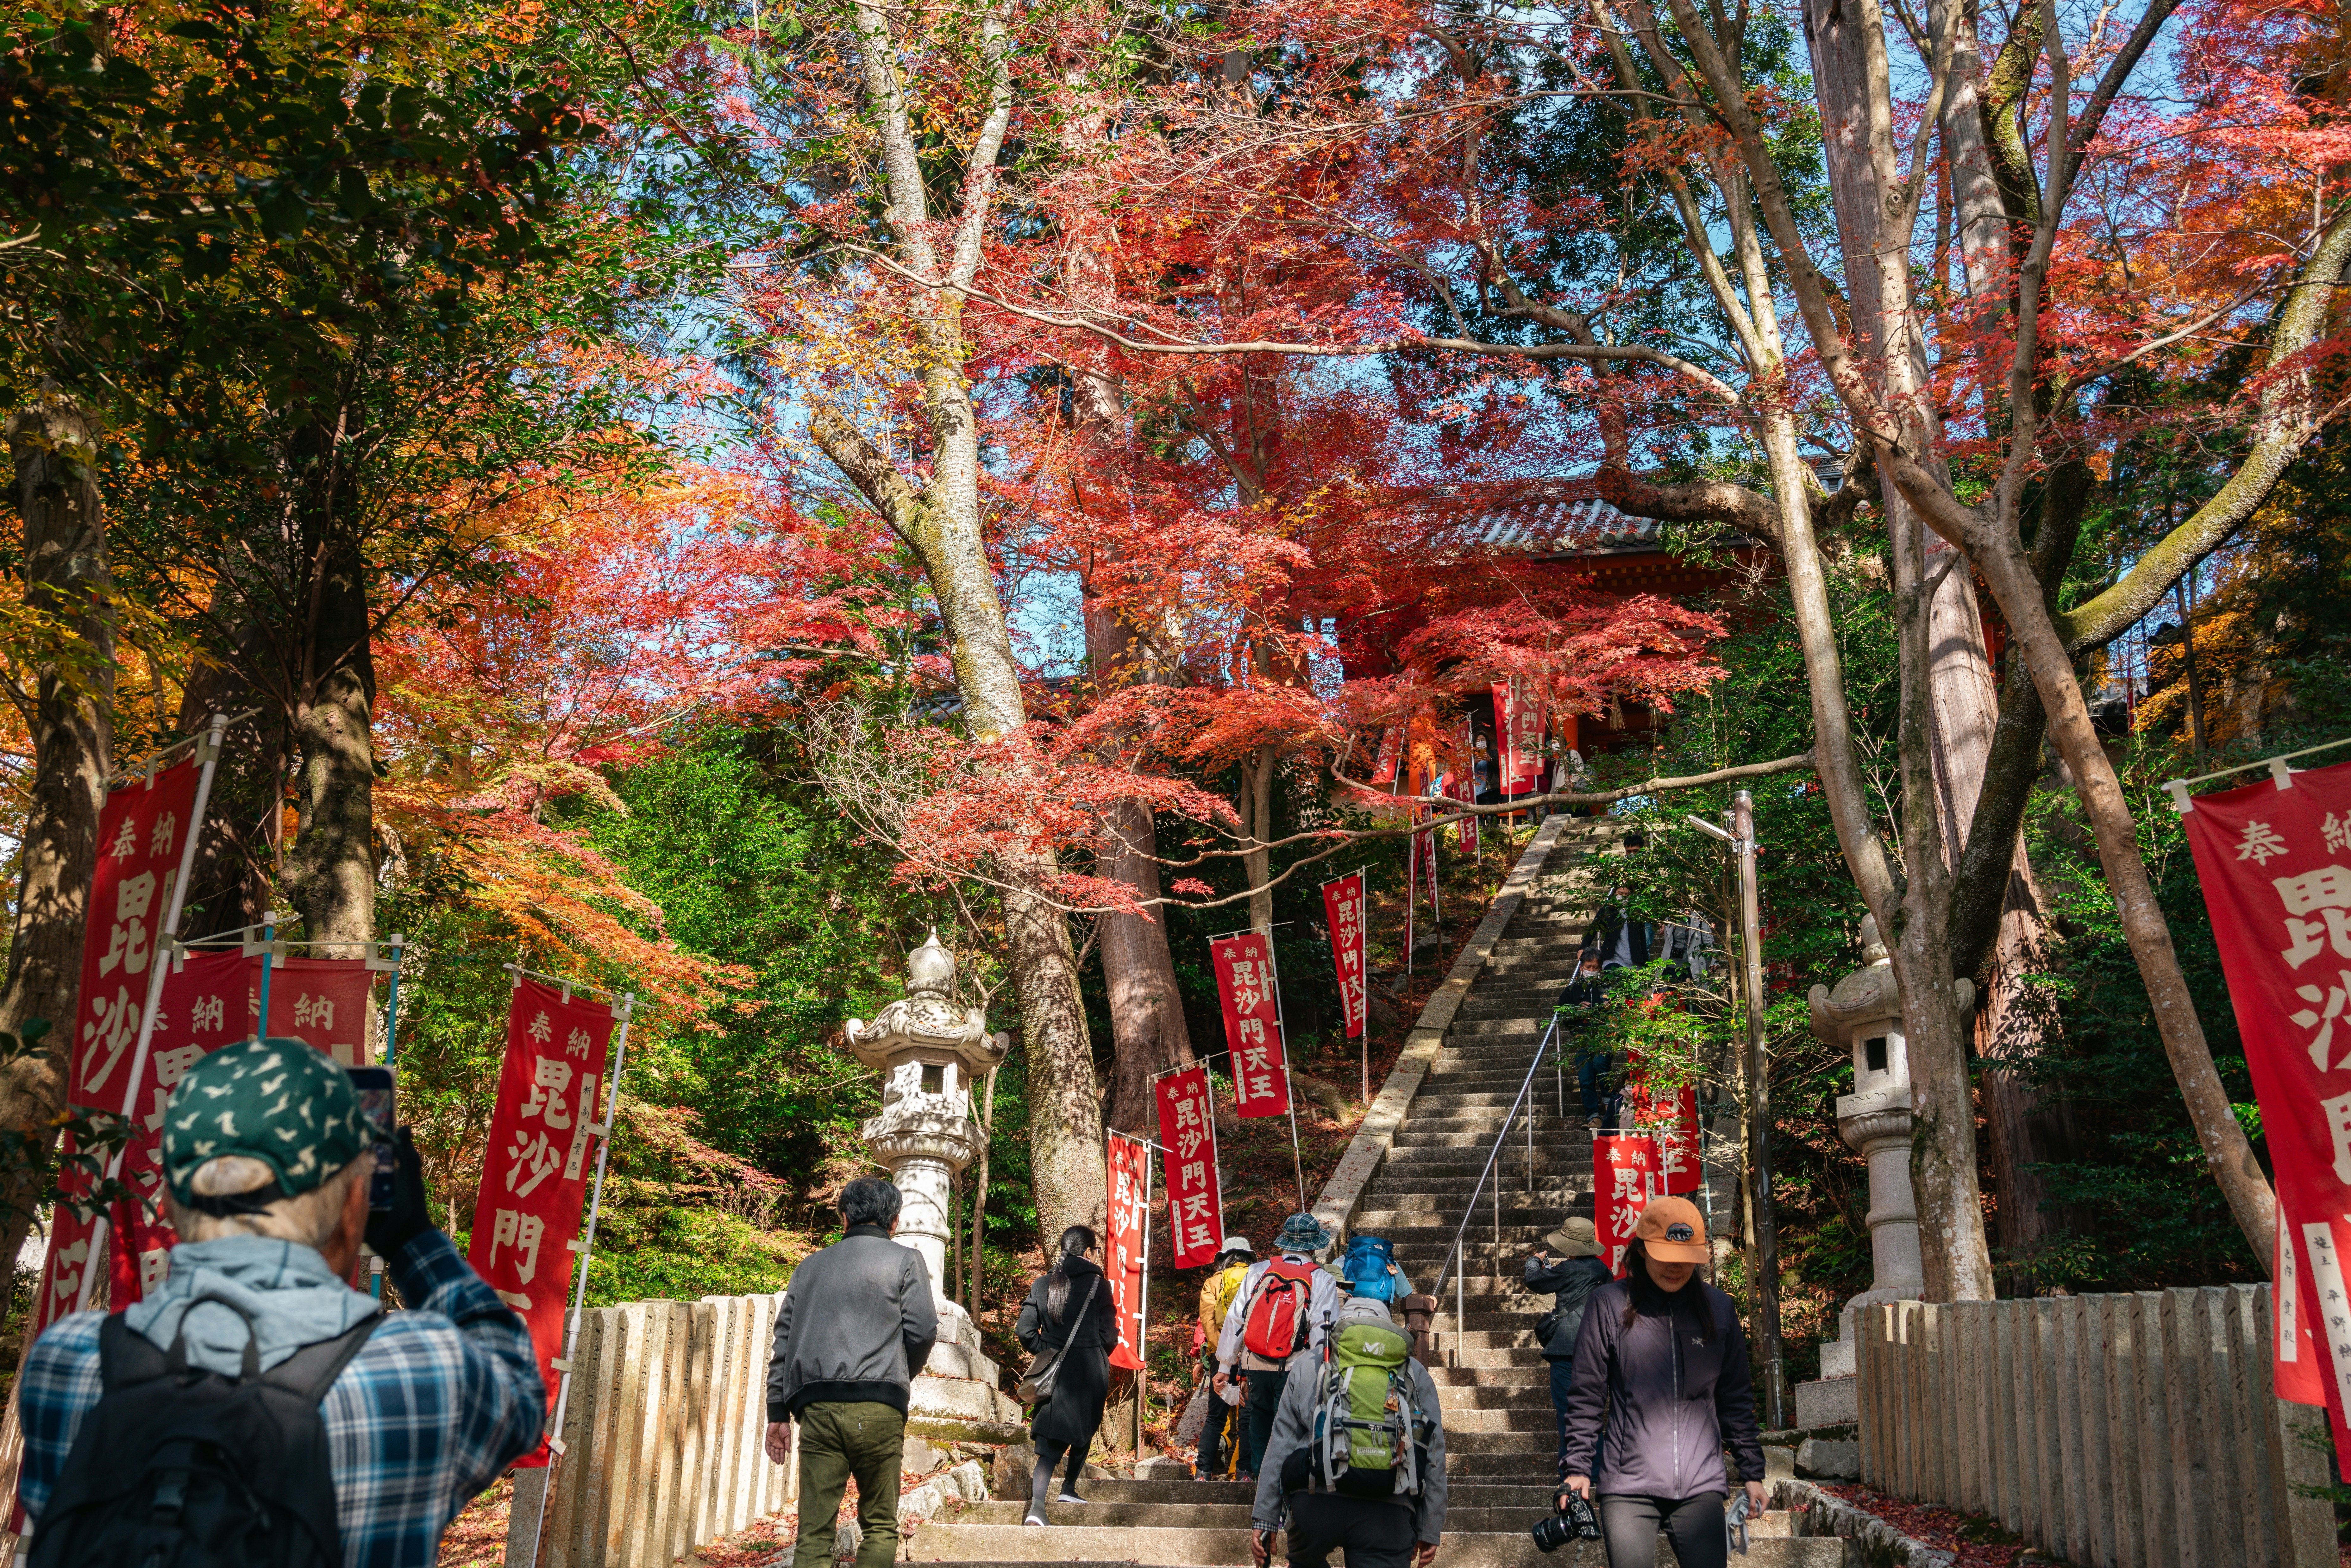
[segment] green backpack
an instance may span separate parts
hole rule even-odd
[[[1311,1490],[1368,1498],[1412,1498],[1419,1496],[1432,1414],[1418,1408],[1407,1366],[1411,1341],[1402,1331],[1378,1322],[1353,1322],[1333,1333],[1321,1377],[1312,1429],[1307,1480]]]

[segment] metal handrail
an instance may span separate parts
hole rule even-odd
[[[1467,1204],[1452,1246],[1429,1293],[1439,1297],[1448,1276],[1457,1286],[1455,1363],[1458,1366],[1458,1341],[1466,1317],[1466,1233],[1488,1179],[1495,1172],[1504,1143],[1516,1124],[1520,1106],[1526,1104],[1534,1078],[1559,1030],[1560,1017],[1555,1009],[1550,1024],[1543,1034],[1518,1092]],[[1534,1118],[1531,1106],[1528,1111],[1527,1172],[1530,1194],[1533,1185],[1532,1125]],[[1493,1197],[1493,1226],[1498,1254],[1500,1243],[1499,1184],[1496,1182]]]

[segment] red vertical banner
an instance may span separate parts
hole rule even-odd
[[[299,1039],[345,1067],[371,1065],[368,1037],[373,973],[362,959],[287,957],[271,970],[268,1037]],[[258,1007],[259,959],[256,960],[244,1015],[248,1031]]]
[[[1110,1357],[1111,1365],[1133,1370],[1142,1370],[1141,1286],[1144,1265],[1144,1219],[1149,1184],[1149,1147],[1143,1143],[1113,1133],[1108,1134],[1108,1235],[1105,1240],[1104,1268],[1118,1315],[1119,1340]]]
[[[1366,956],[1367,904],[1364,875],[1360,871],[1322,884],[1322,889],[1341,1000],[1345,1038],[1355,1039],[1364,1034],[1367,1018]]]
[[[1645,1135],[1595,1136],[1593,1144],[1598,1239],[1612,1273],[1623,1275],[1625,1255],[1639,1215],[1653,1198],[1665,1195],[1663,1160],[1656,1140]]]
[[[1518,769],[1515,743],[1518,727],[1515,721],[1515,683],[1506,680],[1490,683],[1489,693],[1494,711],[1495,784],[1498,790],[1508,794]]]
[[[2306,1391],[2312,1379],[2300,1356],[2325,1354],[2324,1396],[2339,1463],[2351,1463],[2351,1285],[2344,1258],[2351,1247],[2351,763],[2298,773],[2192,800],[2184,820],[2273,1156],[2283,1234],[2278,1281],[2295,1281],[2299,1323],[2317,1343],[2281,1333],[2275,1385]]]
[[[191,759],[111,791],[101,808],[97,832],[98,858],[89,897],[81,979],[71,1029],[68,1102],[73,1109],[120,1114],[131,1090],[131,1063],[154,964],[172,934],[159,929],[172,900],[201,768]],[[95,1238],[97,1216],[84,1215],[70,1196],[88,1194],[95,1183],[80,1169],[69,1166],[59,1185],[70,1197],[53,1209],[49,1242],[24,1342],[28,1345],[53,1322],[74,1310]],[[60,1152],[74,1156],[77,1143],[68,1134]]]
[[[1290,1093],[1269,937],[1262,933],[1248,933],[1214,939],[1212,952],[1230,1055],[1237,1115],[1247,1117],[1280,1116],[1290,1110]]]
[[[524,1321],[531,1333],[551,1408],[559,1381],[549,1364],[562,1354],[563,1326],[574,1259],[570,1244],[578,1234],[593,1160],[592,1136],[606,1080],[607,1053],[617,1013],[607,1005],[567,997],[560,988],[525,977],[513,993],[507,1039],[467,1255],[469,1264]],[[519,1464],[533,1468],[548,1462],[544,1446]]]
[[[1627,1105],[1631,1122],[1657,1144],[1665,1193],[1677,1195],[1698,1190],[1703,1183],[1696,1087],[1693,1082],[1653,1088],[1636,1054],[1628,1058]]]
[[[1530,689],[1527,683],[1513,682],[1511,750],[1513,761],[1508,788],[1512,794],[1534,792],[1540,779],[1544,723],[1543,703],[1540,693]]]
[[[181,1079],[203,1057],[250,1035],[251,1007],[235,1008],[234,998],[250,985],[254,971],[241,951],[201,951],[184,958],[166,976],[157,1005],[147,1063],[136,1095],[139,1107],[120,1176],[132,1196],[116,1205],[110,1258],[110,1305],[116,1311],[143,1298],[163,1277],[178,1237],[162,1209],[163,1189],[160,1136],[165,1105]]]
[[[75,1106],[120,1112],[150,980],[149,968],[169,935],[157,930],[171,903],[200,770],[193,760],[157,772],[151,784],[133,783],[112,792],[102,808],[97,837],[99,852],[89,897],[82,972],[73,1028],[74,1069],[68,1099]]]
[[[1404,727],[1400,724],[1392,724],[1384,730],[1371,781],[1374,783],[1392,784],[1395,779],[1404,740]]]
[[[1196,1068],[1160,1078],[1155,1086],[1174,1267],[1185,1270],[1211,1262],[1218,1249],[1222,1229],[1220,1188],[1209,1078],[1206,1068]]]

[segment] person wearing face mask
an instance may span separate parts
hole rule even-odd
[[[1625,1260],[1625,1278],[1604,1286],[1590,1297],[1578,1339],[1567,1416],[1561,1507],[1572,1492],[1593,1502],[1604,1531],[1611,1568],[1647,1568],[1655,1560],[1658,1535],[1667,1535],[1683,1568],[1726,1568],[1728,1553],[1725,1510],[1730,1489],[1722,1452],[1727,1443],[1740,1465],[1750,1515],[1764,1510],[1763,1463],[1750,1364],[1735,1306],[1725,1293],[1694,1277],[1708,1256],[1703,1216],[1686,1199],[1661,1197],[1639,1215]]]

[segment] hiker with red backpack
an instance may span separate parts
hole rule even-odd
[[[432,1568],[444,1530],[472,1498],[539,1442],[548,1403],[528,1330],[429,1218],[420,1162],[402,1128],[390,1208],[371,1211],[371,1177],[382,1133],[365,1118],[345,1071],[298,1039],[234,1044],[191,1066],[163,1113],[164,1207],[181,1239],[160,1286],[122,1312],[80,1312],[58,1321],[29,1350],[18,1380],[25,1448],[18,1495],[32,1521],[31,1562],[38,1566],[167,1563],[178,1568]],[[347,1283],[363,1239],[381,1258],[409,1310],[389,1315]]]
[[[1281,1398],[1284,1380],[1292,1358],[1305,1352],[1318,1356],[1341,1301],[1338,1278],[1317,1265],[1312,1255],[1329,1246],[1330,1235],[1311,1214],[1295,1213],[1285,1221],[1275,1239],[1277,1256],[1251,1266],[1228,1310],[1218,1343],[1215,1387],[1221,1391],[1236,1375],[1247,1378],[1247,1469],[1240,1480],[1257,1480]]]

